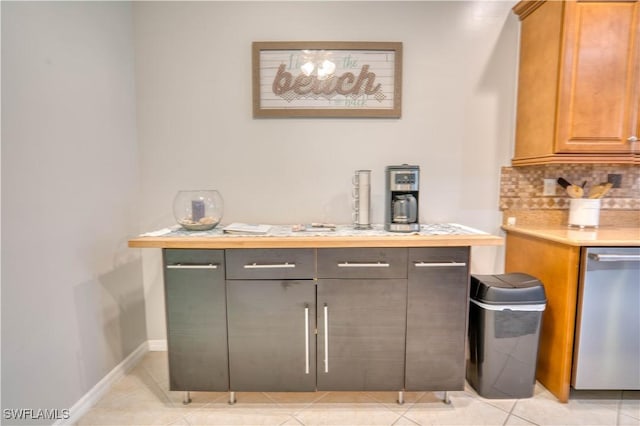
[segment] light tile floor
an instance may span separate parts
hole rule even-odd
[[[464,391],[450,392],[451,405],[442,404],[443,393],[434,392],[406,392],[404,405],[397,405],[398,392],[237,393],[237,404],[228,405],[228,393],[191,392],[192,404],[182,405],[183,393],[168,391],[167,352],[149,352],[139,364],[117,382],[109,391],[77,424],[82,425],[281,425],[289,426],[312,425],[492,425],[640,425],[640,391],[590,391],[572,392],[569,403],[563,404],[538,383],[532,398],[516,400],[490,400],[482,398],[469,386]]]

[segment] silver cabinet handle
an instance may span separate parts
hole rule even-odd
[[[181,264],[177,263],[179,264],[172,264],[166,265],[167,269],[218,269],[218,265],[216,264]]]
[[[634,135],[631,136],[626,140],[631,143],[636,142],[638,141],[638,137]]]
[[[310,365],[309,342],[310,344],[309,335],[309,309],[308,305],[305,305],[305,374],[310,374]]]
[[[640,255],[636,255],[630,254],[631,255],[615,254],[602,254],[590,253],[587,257],[596,261],[606,261],[610,262],[627,261],[640,261]]]
[[[247,264],[243,265],[244,269],[274,269],[291,268],[295,268],[296,264],[295,263],[291,263],[285,262],[286,263],[276,264],[256,264],[258,263]]]
[[[349,268],[370,267],[383,267],[385,268],[390,266],[390,264],[385,262],[343,262],[336,265],[339,267]]]
[[[324,332],[325,330],[324,337],[324,372],[327,373],[329,372],[329,366],[328,359],[329,351],[328,347],[329,341],[328,334],[329,336],[328,329],[328,308],[327,304],[324,304]]]
[[[447,267],[452,266],[459,267],[463,267],[467,265],[465,262],[424,262],[420,261],[418,262],[414,262],[414,266],[419,268],[420,267]]]

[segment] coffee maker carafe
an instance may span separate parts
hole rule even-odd
[[[392,221],[395,223],[412,223],[416,222],[417,212],[417,202],[414,196],[410,194],[402,194],[394,197],[393,206],[393,214]]]
[[[420,226],[418,221],[419,181],[419,166],[403,164],[396,166],[388,166],[386,169],[386,195],[385,228],[388,231],[401,232],[416,232],[420,230]]]

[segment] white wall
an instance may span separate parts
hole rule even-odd
[[[139,232],[173,224],[170,204],[177,189],[217,187],[226,199],[225,221],[284,223],[319,221],[346,223],[350,220],[350,180],[354,169],[373,169],[373,221],[382,223],[383,175],[385,165],[408,162],[422,166],[421,222],[458,222],[498,234],[500,219],[498,208],[499,167],[509,163],[514,119],[518,20],[510,13],[511,2],[137,2],[9,2],[0,2],[2,25],[2,204],[2,408],[68,408],[146,338],[155,339],[165,338],[160,251],[127,249],[126,240]],[[252,119],[250,42],[269,40],[325,40],[400,41],[404,43],[403,118],[397,119]],[[503,251],[497,248],[474,249],[473,272],[501,272]]]
[[[135,2],[134,9],[138,135],[141,163],[141,228],[149,230],[174,224],[171,210],[172,198],[179,189],[216,188],[226,200],[223,222],[242,221],[280,224],[319,221],[346,223],[351,219],[351,175],[355,169],[372,169],[372,220],[381,224],[385,165],[407,163],[421,166],[420,222],[458,222],[494,233],[499,233],[498,189],[500,167],[509,163],[514,122],[518,22],[510,10],[514,2],[491,1],[455,2],[357,2]],[[251,107],[251,42],[276,40],[401,41],[404,46],[402,119],[253,119]],[[150,340],[165,338],[160,250],[143,250],[147,325]],[[473,250],[472,273],[502,272],[503,249],[491,247]]]
[[[146,339],[142,263],[138,252],[127,249],[127,239],[138,233],[139,207],[138,149],[136,145],[134,73],[131,4],[121,2],[1,2],[2,19],[2,315],[2,408],[68,409]],[[3,423],[20,423],[3,417]]]

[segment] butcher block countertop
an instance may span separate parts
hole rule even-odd
[[[572,246],[614,246],[618,247],[627,246],[640,246],[640,227],[632,227],[602,226],[598,228],[582,228],[584,229],[558,225],[545,226],[535,225],[506,225],[501,228],[507,232],[511,232],[552,241]]]
[[[222,226],[209,231],[187,231],[180,228],[168,228],[144,234],[129,240],[128,245],[132,248],[170,248],[203,249],[252,248],[329,248],[352,247],[435,247],[458,246],[495,246],[504,244],[504,238],[458,224],[422,224],[420,232],[411,233],[385,232],[382,225],[375,225],[369,230],[355,230],[351,225],[339,225],[332,231],[325,230],[293,231],[291,225],[272,225],[268,233],[259,235],[227,234],[222,232]]]

